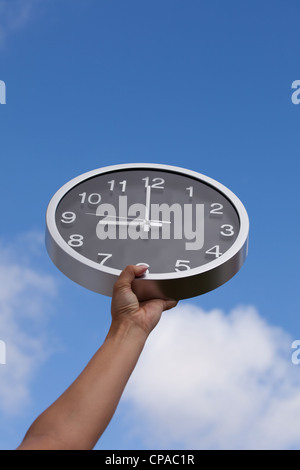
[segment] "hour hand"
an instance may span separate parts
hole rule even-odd
[[[151,226],[156,227],[162,227],[164,222],[165,223],[171,223],[167,221],[150,220],[146,221],[145,219],[134,218],[116,217],[111,220],[106,218],[99,221],[100,224],[115,225],[127,225],[131,224],[136,225],[140,225],[146,230],[144,231],[149,231]]]
[[[145,231],[149,231],[151,226],[156,227],[161,227],[165,224],[170,224],[170,221],[158,220],[153,220],[131,217],[111,216],[103,214],[98,214],[93,212],[88,212],[85,214],[104,218],[99,221],[100,224],[115,225],[123,225],[134,224],[144,226]]]
[[[115,216],[104,216],[104,218],[99,221],[99,224],[108,225],[123,225],[134,224],[139,225],[143,224],[144,220],[145,219],[130,218]]]

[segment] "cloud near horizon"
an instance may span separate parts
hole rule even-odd
[[[0,340],[5,343],[6,355],[6,364],[0,366],[0,413],[12,415],[17,413],[31,401],[31,383],[37,369],[48,356],[50,352],[47,345],[46,318],[52,308],[53,300],[56,296],[57,288],[54,279],[50,276],[33,267],[30,261],[31,245],[30,240],[35,239],[34,245],[37,250],[38,240],[42,238],[37,232],[22,236],[22,242],[18,241],[13,242],[9,245],[0,244]]]
[[[171,448],[202,449],[286,449],[299,448],[300,436],[300,369],[291,363],[291,346],[292,340],[288,334],[280,328],[269,325],[259,314],[253,306],[241,306],[227,314],[221,310],[206,312],[194,305],[186,303],[163,315],[161,322],[149,338],[138,364],[128,384],[124,398],[130,404],[132,427],[149,448],[165,448]]]

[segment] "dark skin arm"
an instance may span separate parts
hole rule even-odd
[[[131,289],[131,285],[134,278],[143,275],[147,268],[143,266],[128,266],[121,274],[114,287],[111,308],[112,322],[105,341],[79,376],[63,394],[47,409],[36,419],[27,432],[18,450],[92,450],[109,423],[116,409],[125,387],[142,351],[147,338],[160,319],[163,311],[175,307],[177,302],[172,300],[154,299],[141,303]]]

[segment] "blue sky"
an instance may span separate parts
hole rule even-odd
[[[7,83],[6,105],[0,105],[1,217],[0,244],[0,338],[7,345],[7,364],[0,366],[0,449],[15,448],[34,418],[60,394],[78,374],[104,339],[110,322],[110,299],[85,290],[62,275],[51,262],[44,247],[45,214],[48,202],[59,187],[81,173],[110,164],[143,162],[162,163],[184,167],[210,176],[231,189],[243,201],[250,218],[249,256],[241,271],[227,284],[212,292],[180,303],[174,311],[166,313],[148,343],[111,424],[96,447],[105,449],[216,448],[299,448],[300,433],[296,425],[300,418],[300,367],[291,363],[291,342],[300,338],[299,265],[299,159],[300,107],[292,103],[292,81],[300,79],[299,62],[300,51],[299,4],[296,0],[237,1],[203,0],[111,0],[0,0],[0,79]]]

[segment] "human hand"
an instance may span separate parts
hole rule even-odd
[[[138,327],[148,335],[159,322],[162,312],[177,306],[177,301],[173,300],[160,299],[153,299],[141,302],[133,291],[131,286],[134,279],[143,275],[147,269],[147,266],[141,266],[129,265],[123,270],[114,286],[111,307],[111,311],[113,323],[119,324],[122,323],[132,324]]]

